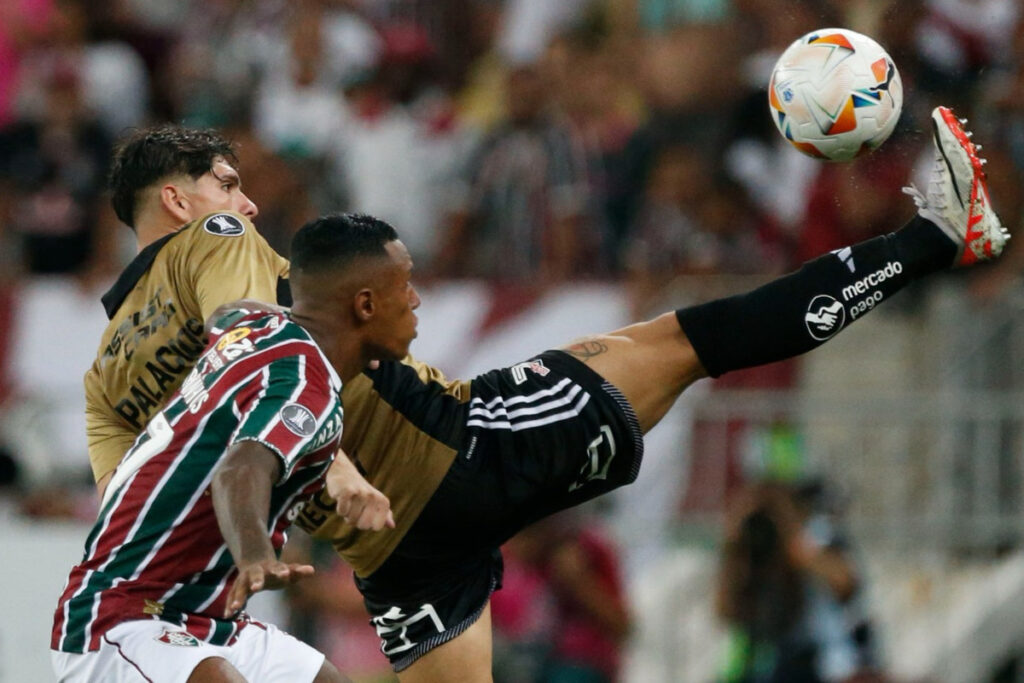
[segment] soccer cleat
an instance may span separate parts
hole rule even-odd
[[[981,146],[971,142],[972,133],[963,129],[966,119],[957,119],[948,107],[936,107],[932,113],[935,164],[925,194],[913,186],[903,188],[904,192],[912,196],[921,216],[939,226],[959,247],[954,266],[966,266],[998,257],[1010,236],[991,207],[987,186],[987,177],[983,170],[986,160],[979,157],[977,153]]]

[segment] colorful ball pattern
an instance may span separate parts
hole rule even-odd
[[[798,39],[785,50],[774,67],[769,86],[769,104],[772,117],[781,134],[801,152],[819,159],[838,162],[848,161],[877,148],[889,137],[895,128],[902,108],[903,96],[902,83],[893,59],[875,40],[848,29],[828,28],[811,32]]]

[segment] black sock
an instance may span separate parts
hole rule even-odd
[[[717,300],[676,311],[678,321],[709,375],[715,377],[727,372],[790,358],[815,348],[914,280],[950,266],[957,254],[957,246],[936,225],[916,215],[909,223],[897,232],[875,238],[828,254],[806,263],[801,269],[745,294]]]

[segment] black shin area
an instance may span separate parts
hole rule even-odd
[[[920,217],[916,217],[902,229],[825,255],[807,263],[801,269],[747,293],[710,302],[676,311],[677,319],[709,375],[715,377],[729,371],[760,365],[792,357],[815,348],[917,278],[948,267],[956,256],[957,246],[935,225]]]

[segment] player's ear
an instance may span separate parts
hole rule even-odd
[[[372,290],[368,288],[364,288],[357,292],[354,299],[354,313],[357,319],[361,322],[369,322],[372,318],[375,312],[375,303]]]
[[[166,183],[160,188],[159,195],[162,207],[182,223],[189,223],[191,205],[189,199],[184,191],[178,185],[171,183]]]

